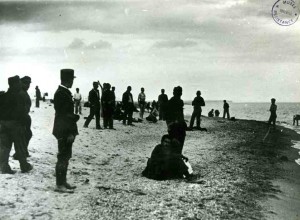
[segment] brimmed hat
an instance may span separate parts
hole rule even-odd
[[[76,76],[74,76],[74,70],[72,69],[61,69],[60,74],[61,81],[62,80],[67,80],[76,78]]]
[[[31,77],[27,76],[25,76],[21,78],[21,81],[25,83],[31,83]]]

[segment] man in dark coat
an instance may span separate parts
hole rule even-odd
[[[200,126],[201,120],[202,108],[200,107],[205,106],[205,102],[203,98],[201,97],[201,93],[202,92],[198,91],[196,93],[197,96],[194,99],[192,103],[192,104],[194,107],[194,109],[191,118],[190,125],[190,129],[193,129],[193,126],[195,118],[196,118],[196,128],[198,129],[202,128]]]
[[[166,109],[166,121],[168,128],[169,135],[173,138],[177,139],[180,143],[181,147],[181,153],[184,144],[186,133],[187,126],[185,121],[184,119],[184,115],[183,111],[184,103],[182,99],[181,100],[182,93],[182,89],[179,85],[173,89],[173,97],[167,102]]]
[[[88,98],[90,105],[90,113],[83,126],[87,128],[90,122],[93,118],[95,115],[96,121],[96,129],[101,129],[100,122],[100,96],[98,88],[99,84],[98,82],[93,82],[93,89],[89,92],[89,96]]]
[[[108,126],[109,128],[110,129],[114,129],[113,126],[113,115],[115,103],[115,97],[113,91],[110,90],[111,85],[108,83],[106,83],[105,86],[106,87],[103,92],[101,99],[103,114],[103,121],[105,130]]]
[[[128,117],[128,121],[127,124],[129,125],[133,125],[132,123],[132,119],[134,108],[133,95],[132,97],[131,90],[131,86],[128,86],[126,92],[124,92],[122,97],[122,101],[124,112],[123,124],[126,125],[126,120]]]
[[[27,157],[31,156],[29,154],[28,148],[31,137],[32,139],[31,122],[31,118],[29,114],[31,106],[31,99],[27,91],[30,87],[31,82],[31,78],[28,76],[24,76],[26,77],[21,78],[21,82],[22,88],[20,92],[20,94],[23,100],[25,100],[26,117],[25,120],[25,129],[26,147],[26,155]],[[18,159],[17,158],[16,154],[13,155],[14,159]]]
[[[161,93],[158,97],[158,101],[159,115],[159,120],[161,120],[165,121],[165,113],[166,105],[168,101],[168,96],[165,94],[165,90],[163,89],[161,89]]]
[[[40,104],[41,97],[41,93],[39,87],[37,86],[35,87],[36,93],[36,107],[39,108]]]
[[[20,166],[22,172],[28,172],[33,169],[32,165],[27,162],[26,155],[26,146],[27,142],[25,134],[25,128],[28,114],[27,113],[24,97],[20,94],[21,88],[21,84],[19,76],[15,76],[8,79],[9,87],[8,91],[5,94],[1,95],[0,118],[0,173],[14,174],[16,172],[10,169],[9,162],[9,156],[13,143],[16,152],[16,156],[19,160]]]
[[[72,190],[76,188],[75,186],[72,186],[68,183],[66,178],[69,161],[72,156],[72,145],[78,132],[77,125],[76,123],[79,119],[79,115],[74,114],[74,105],[71,92],[68,89],[72,87],[74,79],[74,70],[70,69],[61,69],[61,84],[55,93],[54,98],[55,117],[54,121],[53,134],[58,141],[58,149],[56,169],[56,184],[57,186],[55,190],[59,192],[73,192]]]
[[[224,100],[223,111],[223,117],[224,119],[226,115],[228,120],[229,119],[230,119],[229,109],[229,105],[226,100]]]

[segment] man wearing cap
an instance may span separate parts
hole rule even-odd
[[[194,109],[191,118],[190,123],[190,127],[189,125],[190,130],[193,130],[193,127],[195,119],[196,119],[196,128],[198,129],[202,128],[200,126],[201,121],[202,107],[203,106],[205,106],[205,102],[203,98],[202,96],[201,98],[201,93],[202,92],[198,91],[196,92],[196,96],[192,102],[192,104],[194,107]]]
[[[96,129],[101,129],[100,122],[100,96],[99,92],[98,87],[100,83],[97,82],[93,82],[93,89],[89,92],[89,96],[88,98],[90,105],[90,113],[84,124],[84,127],[87,128],[90,122],[93,118],[95,115],[96,119]]]
[[[27,162],[26,155],[26,145],[27,141],[25,135],[25,129],[27,118],[27,112],[25,102],[25,100],[20,93],[21,89],[21,84],[19,76],[16,76],[8,78],[9,90],[1,97],[2,101],[2,105],[0,111],[0,173],[12,174],[16,173],[14,172],[9,165],[9,155],[13,144],[14,144],[16,155],[19,161],[21,170],[23,172],[27,172],[33,169],[32,165]]]
[[[161,93],[158,97],[158,101],[159,113],[159,120],[164,120],[165,122],[165,111],[166,105],[168,101],[168,97],[165,93],[165,90],[163,89],[161,89]]]
[[[126,125],[126,120],[128,117],[128,121],[127,124],[133,126],[132,122],[132,118],[134,109],[134,106],[133,97],[131,93],[131,86],[128,86],[126,92],[124,92],[122,97],[122,101],[124,112],[123,125]]]
[[[20,92],[21,98],[25,101],[26,117],[24,122],[25,126],[25,130],[26,148],[26,157],[29,157],[28,147],[31,137],[32,139],[31,122],[31,118],[29,114],[31,106],[31,99],[27,91],[30,87],[31,82],[31,78],[28,76],[24,76],[26,77],[21,78],[21,84],[22,88]],[[13,155],[14,159],[17,159],[17,155],[15,154]]]
[[[40,90],[38,86],[35,87],[36,93],[36,107],[39,108],[41,98],[41,94]]]
[[[55,191],[62,192],[72,192],[76,187],[70,185],[67,181],[67,172],[69,161],[72,156],[72,145],[78,132],[77,124],[76,123],[79,119],[78,115],[74,114],[74,105],[71,92],[68,89],[72,87],[75,76],[74,75],[74,70],[70,69],[61,69],[61,84],[56,91],[54,97],[55,118],[54,121],[53,134],[58,141],[58,147],[57,162],[55,170],[56,170],[56,187]]]
[[[109,83],[106,83],[103,92],[101,99],[103,114],[103,125],[106,130],[108,126],[109,129],[114,129],[113,126],[113,115],[115,103],[115,99],[113,91],[110,90],[111,86]]]

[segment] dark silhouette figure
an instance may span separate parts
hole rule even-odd
[[[215,117],[219,117],[220,113],[219,110],[215,110]]]
[[[276,113],[277,109],[277,105],[275,104],[276,100],[277,99],[273,98],[271,100],[271,105],[269,110],[271,114],[270,113],[270,117],[268,123],[270,126],[272,122],[273,126],[274,130],[276,127],[276,121],[277,115]]]
[[[55,167],[56,175],[56,187],[55,191],[62,192],[73,192],[72,190],[77,187],[70,185],[67,181],[67,172],[69,161],[72,156],[72,146],[78,131],[76,122],[79,120],[79,115],[74,114],[74,105],[71,92],[68,89],[72,87],[75,76],[74,75],[74,70],[70,69],[62,69],[60,75],[61,80],[61,84],[56,91],[54,97],[54,101],[55,117],[54,121],[53,134],[58,141],[58,150],[56,168]]]
[[[35,92],[36,100],[36,106],[38,109],[40,105],[40,101],[42,97],[41,98],[41,93],[39,87],[37,86],[35,87],[36,93]]]
[[[20,92],[21,97],[25,102],[26,115],[24,123],[25,127],[25,138],[26,142],[25,143],[26,157],[27,157],[31,156],[29,154],[28,148],[31,137],[32,139],[31,122],[31,118],[29,114],[32,103],[31,104],[31,99],[27,91],[30,87],[31,82],[31,78],[28,76],[24,76],[26,77],[21,78],[21,84],[22,88]],[[13,158],[17,160],[17,155],[16,152],[13,156]]]
[[[31,164],[28,163],[26,158],[27,152],[26,147],[27,143],[25,127],[28,119],[28,114],[26,109],[25,100],[21,93],[21,84],[19,76],[9,77],[8,80],[9,87],[8,91],[0,96],[1,101],[0,104],[0,141],[0,172],[3,174],[12,174],[16,173],[11,168],[9,164],[9,157],[11,149],[13,144],[16,152],[16,156],[19,161],[21,170],[23,172],[29,172],[33,168]]]
[[[110,90],[111,85],[108,83],[106,83],[105,86],[106,87],[103,92],[102,98],[101,98],[103,114],[103,121],[105,130],[108,126],[110,128],[108,129],[113,129],[113,115],[115,104],[115,99],[114,92]]]
[[[163,180],[181,178],[188,178],[190,175],[188,171],[188,168],[184,162],[183,159],[187,160],[187,158],[183,157],[180,152],[180,144],[177,140],[173,138],[168,135],[164,135],[161,140],[161,144],[157,145],[152,152],[150,159],[148,159],[146,167],[142,173],[142,175],[148,178],[158,180]]]
[[[156,117],[158,116],[158,112],[156,104],[152,106],[152,109],[150,113],[146,118],[147,121],[155,123],[157,122],[157,118]]]
[[[93,88],[89,93],[88,102],[89,100],[90,106],[90,113],[84,124],[84,127],[87,128],[90,122],[93,118],[95,115],[96,119],[96,129],[101,129],[100,122],[100,96],[98,88],[99,84],[98,82],[93,82]]]
[[[203,98],[201,97],[201,93],[202,92],[198,91],[196,93],[197,96],[194,99],[192,103],[192,104],[194,107],[194,109],[191,118],[190,125],[190,129],[193,129],[193,126],[195,118],[196,118],[196,128],[198,129],[202,128],[200,126],[201,120],[202,108],[200,107],[205,106],[205,102]]]
[[[225,101],[227,100],[224,100],[223,111],[223,117],[224,119],[227,114],[227,119],[230,119],[229,108],[229,104]]]
[[[158,102],[159,116],[159,120],[163,120],[164,122],[166,119],[166,115],[165,117],[166,111],[166,107],[168,100],[168,96],[165,94],[165,90],[163,89],[161,89],[161,93],[158,97]]]
[[[75,114],[82,114],[82,110],[81,105],[82,96],[79,92],[79,88],[76,88],[76,92],[73,97],[75,104]]]
[[[127,124],[129,125],[133,125],[132,122],[132,118],[134,109],[135,109],[133,101],[133,97],[131,93],[131,86],[128,86],[126,92],[123,93],[122,100],[123,108],[124,112],[123,125],[126,125],[126,119],[128,119]]]
[[[180,154],[182,151],[183,146],[185,141],[187,125],[184,119],[183,109],[184,105],[184,103],[181,99],[182,93],[182,89],[179,85],[173,89],[173,97],[167,102],[166,111],[166,121],[168,128],[168,132],[171,137],[177,139],[180,143]]]
[[[210,112],[209,110],[208,117],[214,117],[214,110],[213,108]]]
[[[143,119],[143,117],[146,105],[146,96],[144,92],[145,91],[144,88],[141,88],[141,92],[138,96],[138,103],[140,110],[140,118]]]

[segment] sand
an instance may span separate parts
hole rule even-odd
[[[290,129],[280,127],[275,131],[270,132],[263,144],[262,140],[268,130],[266,123],[246,120],[229,121],[218,118],[203,118],[202,125],[207,128],[209,132],[195,131],[188,132],[183,152],[188,157],[196,176],[194,181],[190,182],[183,180],[153,181],[141,176],[141,172],[145,168],[147,159],[155,145],[159,143],[162,135],[166,133],[166,123],[161,121],[155,124],[146,122],[136,123],[134,127],[124,126],[119,121],[115,121],[115,130],[96,130],[94,119],[88,128],[83,128],[84,120],[82,116],[78,124],[80,135],[76,138],[73,148],[73,157],[70,162],[68,177],[68,181],[78,186],[74,194],[63,194],[54,192],[55,182],[54,169],[56,161],[57,145],[55,138],[51,135],[54,115],[53,105],[46,103],[41,103],[41,107],[37,109],[33,107],[31,114],[33,120],[32,129],[34,134],[29,147],[31,156],[29,160],[34,166],[34,170],[27,174],[21,173],[17,161],[9,160],[13,168],[18,171],[15,175],[0,175],[0,219],[284,219],[299,219],[300,189],[300,166],[293,161],[298,157],[298,151],[292,148],[292,141],[300,140],[300,135]],[[83,116],[87,116],[89,109],[83,108]]]

